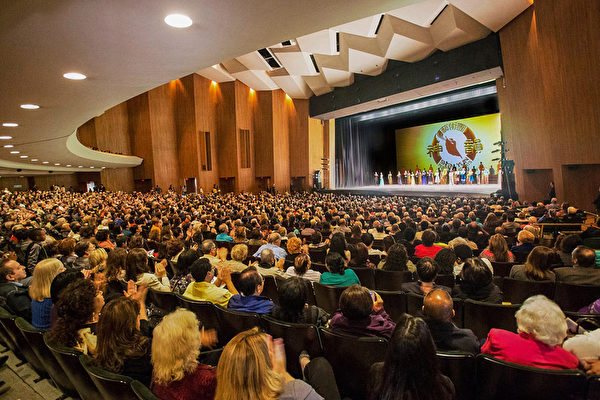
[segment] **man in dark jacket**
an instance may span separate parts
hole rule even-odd
[[[479,353],[480,349],[480,344],[478,339],[470,329],[459,329],[452,321],[455,314],[453,307],[453,300],[446,290],[437,289],[432,291],[425,296],[423,310],[424,314],[424,318],[427,323],[437,348],[440,350],[454,350],[475,353]]]
[[[241,294],[235,294],[229,299],[228,308],[237,311],[265,314],[270,312],[274,305],[274,303],[268,298],[261,295],[264,287],[264,283],[263,279],[255,267],[247,267],[241,274],[239,279],[238,288]]]
[[[24,266],[13,260],[3,258],[0,262],[0,306],[7,309],[11,313],[31,321],[31,300],[28,295],[27,286],[22,283],[26,276],[26,270]]]

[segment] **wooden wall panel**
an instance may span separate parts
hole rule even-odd
[[[112,191],[117,191],[130,192],[134,191],[134,168],[108,168],[101,171],[100,176],[101,181],[107,190]]]
[[[217,129],[218,135],[217,160],[219,167],[219,178],[230,177],[237,177],[238,166],[239,164],[237,146],[236,121],[236,91],[235,82],[228,82],[219,84],[220,88],[217,111]]]
[[[150,179],[154,182],[154,171],[153,142],[151,133],[148,100],[148,93],[146,92],[127,101],[128,115],[128,120],[131,148],[132,154],[139,157],[143,158],[143,162],[140,166],[133,168],[134,179]]]
[[[309,132],[308,100],[302,99],[293,99],[286,98],[286,102],[289,124],[289,175],[292,177],[305,177],[304,182],[304,187],[307,188],[312,185],[312,169],[310,161],[311,153],[319,152],[318,145],[315,149],[311,149],[311,144]],[[321,134],[318,139],[321,140]]]
[[[596,211],[592,201],[595,200],[599,193],[600,177],[600,164],[570,165],[562,165],[563,191],[569,194],[569,202],[581,208],[594,212]]]
[[[273,92],[269,91],[260,91],[256,93],[257,101],[254,117],[254,132],[255,168],[256,176],[261,177],[274,177],[274,171],[273,133]]]
[[[285,93],[281,90],[272,91],[273,95],[273,151],[274,173],[272,183],[275,187],[277,191],[289,191],[290,183],[290,169],[289,118],[288,114],[289,110],[289,105],[292,101],[286,97]],[[298,149],[301,156],[302,154],[302,149]]]
[[[596,110],[600,100],[600,63],[600,48],[597,44],[600,28],[597,18],[600,13],[600,1],[575,0],[567,2],[547,0],[536,0],[532,6],[501,30],[500,35],[505,78],[497,81],[498,95],[502,121],[503,136],[510,150],[506,158],[514,159],[517,179],[517,190],[521,199],[533,201],[537,193],[523,177],[525,169],[552,169],[559,201],[570,201],[583,208],[590,209],[590,193],[580,198],[572,189],[571,180],[582,181],[587,176],[584,169],[563,176],[563,165],[576,164],[599,164],[600,143],[597,139],[597,128],[600,124],[600,113]]]
[[[217,129],[217,102],[220,97],[220,87],[218,83],[213,83],[208,79],[193,73],[196,128],[196,132],[198,143],[198,158],[206,151],[205,142],[202,135],[206,132],[210,132],[211,142],[211,150],[212,170],[203,170],[200,164],[196,175],[198,188],[202,188],[206,191],[213,187],[214,184],[218,184],[218,179],[219,175],[218,170],[219,164],[217,161],[218,134]]]
[[[90,148],[97,147],[96,131],[94,119],[91,119],[79,127],[77,131],[77,137],[80,142],[85,146]]]
[[[235,148],[237,153],[238,174],[236,178],[236,191],[256,191],[254,163],[254,152],[253,111],[256,106],[256,92],[250,90],[250,88],[239,81],[235,81],[235,120],[236,124],[235,128],[236,144]],[[251,157],[250,164],[250,168],[241,168],[241,153],[239,135],[240,129],[249,130],[251,138],[250,143],[250,151]]]
[[[324,143],[324,123],[320,120],[312,118],[308,120],[308,134],[309,138],[308,143],[309,143],[308,172],[309,176],[308,181],[309,186],[313,185],[312,175],[315,170],[321,170],[321,160],[324,156],[324,151],[323,147]],[[289,162],[293,163],[293,157]]]
[[[523,185],[527,187],[532,199],[540,201],[545,200],[550,200],[549,196],[550,188],[549,183],[555,180],[552,169],[533,169],[531,170],[523,170],[518,176],[522,179]]]
[[[164,191],[171,185],[176,186],[180,186],[184,183],[179,181],[179,165],[178,160],[179,156],[177,147],[175,113],[175,102],[177,82],[173,81],[149,91],[148,98],[150,129],[152,140],[152,148],[154,163],[154,178],[153,185],[159,185]]]
[[[35,183],[39,190],[49,190],[52,185],[64,186],[68,190],[69,188],[73,188],[73,190],[77,190],[78,184],[77,178],[75,173],[71,174],[58,174],[42,175],[34,177]]]
[[[17,191],[25,191],[29,189],[27,177],[11,176],[0,177],[0,187],[2,190],[7,189],[12,192]]]
[[[183,184],[183,178],[188,177],[196,177],[199,170],[198,145],[199,147],[196,124],[194,78],[193,75],[189,75],[176,81],[176,106],[175,104],[176,116],[175,120],[176,124],[177,150],[179,165],[180,179],[180,183],[177,188]]]

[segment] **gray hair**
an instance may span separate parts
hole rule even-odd
[[[536,339],[550,346],[556,346],[562,344],[567,334],[567,326],[564,314],[558,305],[543,295],[537,295],[527,298],[515,315],[519,331],[534,335]]]
[[[216,248],[216,247],[215,243],[211,240],[209,239],[207,239],[202,242],[201,250],[203,254],[209,254],[212,250]]]
[[[267,241],[270,244],[274,244],[281,239],[281,236],[276,232],[269,234]]]
[[[261,264],[265,264],[272,265],[275,263],[275,257],[273,251],[270,249],[266,248],[261,251],[260,258]]]

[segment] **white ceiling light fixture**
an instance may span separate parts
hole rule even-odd
[[[39,160],[34,158],[29,161],[36,162]]]
[[[20,158],[24,159],[29,157],[26,155],[22,155],[21,154]]]
[[[83,166],[79,165],[78,168],[83,168]]]
[[[72,165],[71,164],[67,164],[66,167],[71,167]]]
[[[1,125],[4,127],[17,127],[20,125],[17,123],[6,122]]]
[[[63,73],[63,77],[67,79],[74,80],[83,80],[87,78],[86,75],[76,72],[69,72],[64,74]]]
[[[43,161],[42,164],[47,164],[50,162],[46,161]]]
[[[12,136],[0,136],[0,140],[8,140],[12,139]]]
[[[32,110],[39,109],[40,107],[39,105],[33,104],[22,104],[19,106],[23,109]]]
[[[21,152],[19,151],[11,151],[10,154],[18,154]]]
[[[11,144],[7,144],[7,145],[2,146],[5,148],[12,148],[15,146]]]
[[[57,166],[60,166],[60,163],[56,163],[53,165]]]
[[[185,15],[181,14],[169,14],[171,15],[167,15],[164,19],[164,22],[168,25],[172,27],[179,28],[186,28],[192,25],[193,22],[191,18]]]
[[[92,169],[96,167],[93,166],[88,167]]]

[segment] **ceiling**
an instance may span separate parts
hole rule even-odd
[[[135,166],[143,162],[140,158],[93,151],[77,142],[75,131],[79,126],[113,106],[160,85],[195,72],[219,83],[237,79],[256,90],[282,89],[293,98],[305,98],[330,92],[334,87],[352,84],[355,73],[376,75],[384,71],[389,59],[411,62],[423,59],[438,49],[445,51],[482,38],[502,27],[530,5],[530,0],[503,0],[500,7],[497,0],[310,0],[298,1],[278,0],[244,1],[170,0],[108,0],[98,1],[64,0],[59,1],[37,0],[24,1],[0,0],[0,49],[2,60],[0,72],[0,123],[18,123],[17,127],[0,126],[0,137],[12,135],[12,139],[0,140],[0,146],[13,145],[13,149],[0,147],[0,175],[46,173],[50,170],[62,173]],[[195,22],[187,29],[172,28],[162,21],[170,13],[185,13]],[[86,80],[74,81],[61,77],[65,72],[79,72],[88,76]],[[274,59],[280,67],[271,67],[257,49]],[[28,103],[40,105],[38,110],[23,110],[19,105]]]

